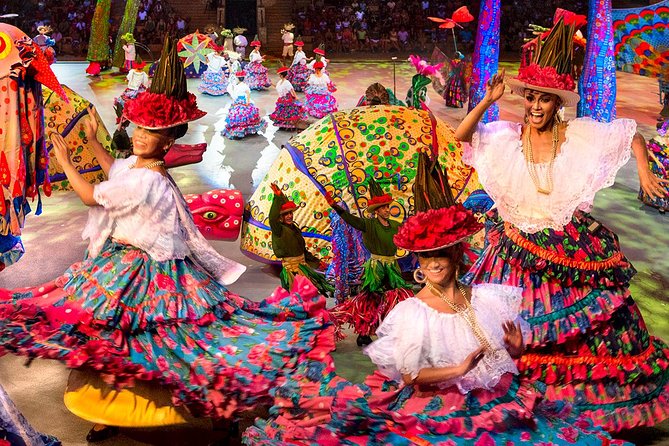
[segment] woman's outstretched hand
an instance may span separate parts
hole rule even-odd
[[[519,324],[515,323],[512,321],[507,321],[502,324],[502,326],[504,333],[504,341],[506,345],[510,355],[513,357],[518,357],[522,354],[523,348],[523,338],[521,329]]]
[[[91,141],[97,141],[97,132],[99,124],[95,116],[95,107],[91,104],[89,104],[88,109],[88,117],[82,121],[82,128],[84,131],[88,140]]]
[[[640,168],[638,173],[639,175],[641,189],[652,198],[659,199],[665,199],[668,195],[666,189],[669,184],[669,180],[659,178],[648,168]]]
[[[54,153],[58,162],[62,166],[64,166],[71,163],[69,150],[65,141],[63,137],[58,133],[54,132],[50,134],[50,140],[53,146]]]
[[[504,93],[505,89],[505,85],[504,81],[505,75],[505,69],[502,69],[502,71],[494,75],[486,84],[486,93],[483,100],[490,104],[494,103],[502,97]]]

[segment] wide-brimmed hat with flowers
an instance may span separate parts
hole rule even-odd
[[[287,23],[283,25],[283,29],[287,31],[292,31],[295,27],[296,26],[292,23]]]
[[[288,67],[284,65],[277,69],[277,74],[287,73],[289,70],[289,68]]]
[[[370,197],[367,203],[367,209],[369,212],[373,212],[379,207],[390,204],[394,201],[391,195],[384,192],[383,190],[372,177],[369,181],[368,186],[370,194]]]
[[[294,212],[297,208],[297,204],[292,201],[287,201],[281,205],[280,210],[280,215],[287,214],[285,213]]]
[[[122,40],[128,43],[135,43],[136,41],[132,33],[131,32],[127,32],[121,36],[121,40]]]
[[[128,100],[124,108],[124,117],[138,126],[152,130],[171,128],[203,117],[206,113],[197,107],[196,97],[187,90],[184,67],[177,53],[176,41],[166,37],[159,64],[149,90],[142,92],[133,99]]]
[[[453,197],[446,171],[442,169],[437,160],[431,161],[429,155],[425,152],[420,152],[416,178],[414,185],[414,202],[416,214],[405,221],[399,228],[394,240],[397,247],[413,252],[429,252],[449,247],[464,241],[484,227],[470,211],[460,204],[456,203]]]
[[[253,47],[259,47],[262,45],[260,41],[259,40],[257,35],[255,35],[253,40],[251,41],[249,45]]]
[[[556,15],[557,19],[552,29],[544,35],[538,37],[537,49],[529,63],[523,62],[516,77],[507,80],[507,84],[513,92],[522,96],[527,89],[554,94],[560,98],[563,106],[576,106],[581,98],[574,90],[576,85],[573,75],[573,46],[574,36],[579,26],[585,23],[585,17],[562,10],[561,15]]]
[[[247,29],[239,26],[232,29],[232,30],[234,34],[242,34],[247,31]]]

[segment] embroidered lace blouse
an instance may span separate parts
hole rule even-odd
[[[315,74],[311,74],[308,80],[308,85],[318,87],[327,87],[330,82],[330,78],[327,74],[321,73],[320,77]]]
[[[227,88],[227,90],[233,100],[243,96],[249,103],[253,103],[250,99],[250,87],[244,82],[239,82],[235,84],[230,83]]]
[[[262,61],[262,57],[260,53],[257,51],[252,51],[249,56],[249,60],[252,64],[252,62],[256,62],[260,63]]]
[[[282,79],[277,83],[276,88],[279,97],[282,97],[289,94],[293,88],[292,84],[287,80],[286,79]]]
[[[294,57],[293,62],[292,60],[291,66],[300,63],[304,65],[305,63],[306,65],[306,59],[307,57],[304,51],[296,51]]]
[[[467,322],[460,315],[437,312],[415,296],[397,304],[384,320],[377,331],[378,339],[363,350],[377,366],[381,372],[390,378],[400,382],[404,373],[416,378],[422,368],[458,366],[467,356],[481,346]],[[497,354],[485,356],[476,367],[462,377],[440,383],[439,387],[444,388],[454,385],[464,394],[478,388],[493,389],[505,373],[519,373],[514,362],[504,347],[502,324],[509,319],[519,321],[524,332],[530,326],[518,316],[522,289],[504,285],[483,284],[473,287],[471,302],[479,325],[484,331]]]
[[[525,232],[534,233],[547,228],[561,230],[571,219],[575,211],[580,210],[587,212],[591,210],[596,192],[613,184],[617,172],[630,158],[632,140],[636,132],[636,122],[629,119],[619,119],[609,123],[600,123],[588,118],[579,118],[569,122],[566,131],[566,139],[553,163],[552,174],[554,187],[551,194],[543,194],[538,192],[530,175],[523,151],[520,124],[504,121],[479,124],[470,144],[465,144],[463,159],[465,163],[474,167],[484,188],[494,201],[501,217]],[[548,175],[548,163],[535,165],[540,179]]]
[[[233,283],[245,271],[246,267],[217,253],[196,227],[182,195],[172,180],[150,169],[129,167],[137,160],[136,155],[125,159],[116,159],[110,168],[108,180],[96,185],[94,189],[94,199],[100,205],[89,208],[88,221],[81,237],[89,240],[89,256],[97,256],[106,240],[110,238],[132,245],[145,251],[156,261],[190,258],[197,263],[219,282],[225,284]]]

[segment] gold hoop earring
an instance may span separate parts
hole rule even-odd
[[[413,273],[413,277],[416,282],[420,284],[426,283],[427,279],[427,278],[420,267],[416,269],[415,269]]]
[[[524,123],[527,124],[529,123],[529,118],[526,114],[524,118]]]

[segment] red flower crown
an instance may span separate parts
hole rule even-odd
[[[414,252],[422,252],[431,251],[451,246],[462,241],[484,228],[469,210],[460,204],[438,209],[432,209],[417,214],[407,219],[400,227],[394,238],[395,244],[400,248]]]
[[[381,206],[386,204],[390,204],[393,200],[391,195],[387,194],[383,194],[385,195],[375,196],[370,198],[367,203],[367,208],[369,209],[375,207]]]
[[[198,119],[207,114],[198,108],[195,94],[189,93],[185,99],[181,100],[167,96],[161,93],[153,93],[146,91],[141,93],[135,98],[127,101],[124,110],[125,118],[137,125],[149,129],[160,129],[172,127]]]
[[[521,68],[516,79],[531,85],[569,91],[574,91],[575,83],[570,74],[558,74],[555,68],[551,66],[541,67],[534,63]]]

